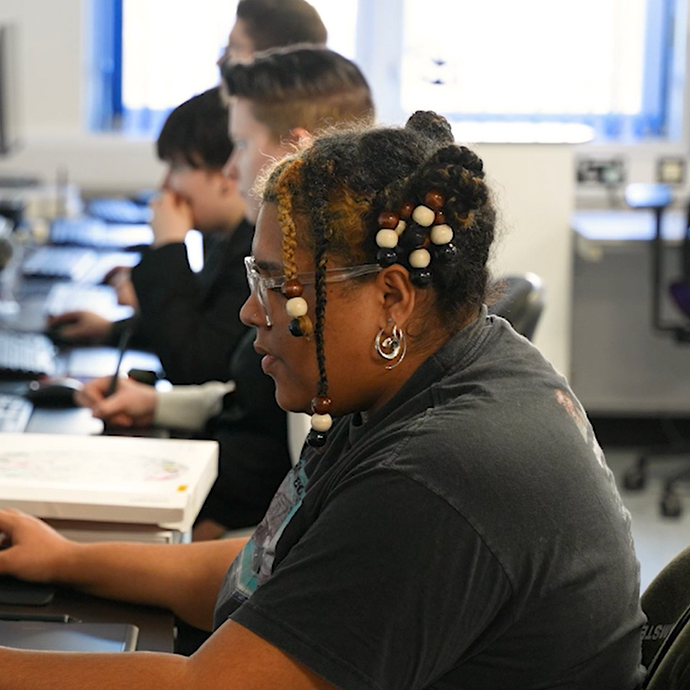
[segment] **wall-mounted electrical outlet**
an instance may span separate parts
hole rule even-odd
[[[593,184],[609,186],[617,186],[625,183],[625,164],[623,158],[612,158],[610,159],[580,159],[577,164],[577,182],[581,184]]]
[[[686,159],[679,157],[660,157],[657,162],[657,182],[671,184],[681,184],[685,181]]]

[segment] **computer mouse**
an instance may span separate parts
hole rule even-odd
[[[78,379],[67,378],[53,378],[51,379],[31,381],[23,395],[33,403],[35,407],[48,407],[59,408],[76,407],[77,405],[74,400],[74,393],[82,389],[83,385]]]

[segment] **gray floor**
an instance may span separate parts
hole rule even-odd
[[[604,447],[607,461],[618,481],[623,501],[632,516],[633,535],[637,553],[641,566],[641,586],[643,590],[664,565],[683,549],[690,544],[690,482],[680,484],[679,494],[683,497],[683,512],[679,518],[670,518],[662,516],[659,507],[660,497],[662,493],[662,480],[682,461],[690,469],[690,457],[680,460],[670,459],[651,466],[646,487],[640,491],[628,491],[622,488],[622,478],[625,471],[639,454],[639,449],[610,448]]]

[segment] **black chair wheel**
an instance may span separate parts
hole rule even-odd
[[[666,492],[662,499],[660,506],[662,515],[666,517],[677,518],[681,516],[683,510],[681,501],[679,496],[672,492]]]
[[[637,491],[641,490],[645,487],[646,481],[646,474],[644,470],[638,466],[634,466],[626,471],[623,478],[623,484],[626,490]]]

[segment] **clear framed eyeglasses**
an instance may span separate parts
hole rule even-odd
[[[268,291],[281,291],[287,280],[283,275],[277,276],[262,276],[254,256],[246,256],[244,260],[248,283],[251,291],[256,295],[263,310],[267,325],[272,325],[269,314],[268,297]],[[376,273],[381,270],[381,266],[377,264],[363,264],[358,266],[338,267],[326,269],[326,282],[341,282]],[[297,278],[303,286],[315,284],[315,272],[305,272],[297,274]]]

